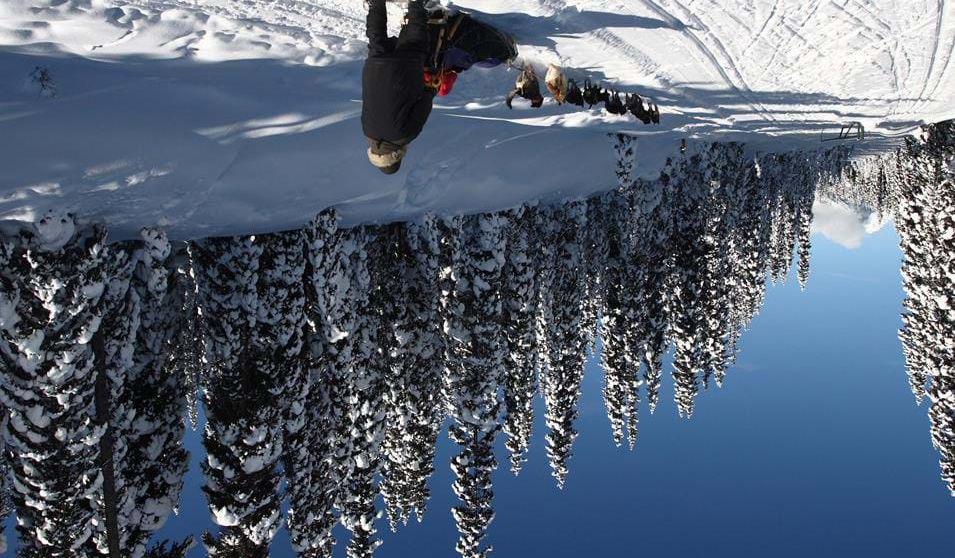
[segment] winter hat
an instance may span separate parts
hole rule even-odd
[[[387,150],[368,148],[367,155],[370,163],[381,171],[386,174],[395,174],[400,168],[401,162],[407,151],[407,146],[401,146],[394,150]]]

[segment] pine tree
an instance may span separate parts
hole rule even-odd
[[[701,277],[705,260],[706,249],[703,239],[706,229],[703,192],[702,161],[700,155],[694,154],[667,175],[664,186],[670,189],[674,197],[672,216],[673,224],[670,249],[672,256],[671,267],[673,275],[671,308],[668,313],[671,320],[670,327],[675,348],[673,376],[675,387],[675,399],[681,416],[688,418],[692,415],[694,401],[699,389],[699,366],[701,359],[701,348],[697,342],[697,332],[704,329],[702,309],[702,290]]]
[[[347,411],[348,383],[347,368],[351,359],[350,335],[355,330],[356,310],[354,303],[357,295],[351,289],[352,258],[359,250],[339,228],[337,215],[334,210],[326,210],[315,218],[307,232],[306,294],[306,336],[308,349],[305,354],[307,395],[304,424],[289,441],[285,459],[289,501],[288,527],[293,548],[301,556],[310,558],[331,557],[334,543],[332,531],[338,520],[335,511],[347,473]]]
[[[275,401],[282,413],[283,459],[286,474],[295,467],[289,460],[299,448],[291,440],[302,441],[302,429],[306,427],[307,403],[310,387],[304,354],[305,345],[306,299],[305,279],[307,241],[305,231],[289,231],[256,238],[262,247],[257,288],[259,304],[256,331],[259,346],[264,354],[262,360],[263,371],[272,377]]]
[[[772,172],[769,173],[769,191],[772,195],[773,205],[772,222],[772,242],[770,250],[771,266],[771,275],[774,283],[782,283],[786,281],[792,262],[796,236],[796,222],[797,212],[793,199],[792,188],[788,186],[793,174],[799,171],[795,169],[790,155],[775,155],[773,159]]]
[[[0,553],[7,553],[7,541],[5,527],[7,518],[12,511],[10,472],[9,459],[7,455],[6,448],[0,448]],[[0,432],[6,431],[7,425],[7,411],[0,397]],[[0,268],[5,268],[8,263],[4,261],[3,248],[0,248]],[[0,286],[0,292],[4,292],[7,290]],[[0,281],[3,281],[2,276],[0,276]]]
[[[550,354],[548,367],[541,378],[546,410],[545,418],[549,430],[546,439],[548,456],[553,474],[559,487],[563,487],[568,471],[568,464],[576,434],[574,426],[588,342],[582,330],[581,311],[586,291],[586,282],[583,270],[584,258],[581,245],[586,221],[585,205],[579,202],[572,202],[556,224],[556,236],[555,251],[556,271],[550,290],[549,301],[551,320],[547,325],[547,343]]]
[[[391,333],[394,337],[389,356],[388,394],[387,398],[388,426],[383,444],[385,458],[381,486],[392,530],[400,523],[407,523],[412,513],[422,520],[430,494],[427,482],[434,470],[434,453],[442,418],[442,401],[435,386],[440,384],[444,361],[444,343],[440,313],[444,297],[437,288],[443,260],[441,231],[435,217],[428,215],[419,221],[411,222],[401,228],[397,244],[397,271],[389,288],[399,295]]]
[[[189,424],[194,431],[198,426],[198,411],[200,394],[207,368],[204,359],[204,346],[203,321],[200,316],[197,301],[197,288],[191,251],[187,249],[178,249],[168,260],[169,273],[167,280],[170,285],[167,295],[167,307],[164,316],[178,316],[177,324],[171,329],[169,343],[170,347],[165,357],[166,375],[182,385]]]
[[[801,192],[803,199],[799,209],[798,222],[798,253],[799,257],[798,272],[798,278],[801,290],[805,291],[810,276],[811,234],[813,197],[808,188],[805,191]]]
[[[758,159],[751,169],[748,169],[741,181],[741,195],[742,203],[738,223],[737,234],[741,237],[738,242],[740,253],[739,271],[740,297],[735,304],[736,314],[734,321],[738,330],[743,328],[757,315],[763,303],[766,287],[766,272],[768,266],[770,219],[768,193],[760,177],[761,170]],[[731,344],[736,345],[736,339]]]
[[[534,217],[534,229],[539,251],[535,259],[536,269],[536,280],[534,296],[536,311],[534,318],[534,349],[532,357],[538,380],[538,385],[541,396],[544,396],[544,387],[540,379],[548,375],[551,365],[551,355],[548,332],[553,316],[552,292],[557,272],[556,252],[555,248],[560,214],[558,208],[550,206],[538,208]]]
[[[152,534],[159,529],[177,504],[187,463],[187,454],[181,445],[184,426],[184,382],[164,371],[164,362],[180,324],[176,305],[167,305],[168,271],[165,266],[171,246],[163,233],[149,229],[142,231],[143,242],[117,245],[104,298],[105,316],[93,343],[97,361],[96,403],[98,420],[105,432],[99,441],[103,482],[99,500],[96,540],[99,551],[110,556],[142,557]]]
[[[144,229],[141,234],[142,241],[134,255],[136,265],[131,280],[131,291],[135,293],[140,305],[139,322],[131,368],[126,383],[130,409],[135,413],[128,434],[126,462],[124,469],[126,491],[133,495],[134,511],[125,515],[121,527],[124,539],[125,555],[137,557],[144,555],[149,538],[159,530],[178,505],[188,461],[188,453],[183,446],[186,415],[186,376],[171,361],[176,341],[183,327],[182,302],[185,291],[193,286],[172,268],[171,245],[164,232],[153,229]]]
[[[935,307],[935,337],[938,341],[938,374],[933,378],[929,397],[932,403],[929,413],[932,424],[932,440],[941,455],[940,462],[942,477],[951,494],[955,497],[955,294],[955,214],[955,169],[952,164],[955,159],[955,130],[949,125],[947,140],[944,146],[947,150],[945,163],[948,167],[937,187],[937,211],[935,215],[936,244],[934,248],[937,256],[936,265],[932,272]]]
[[[146,553],[145,558],[186,558],[187,554],[194,544],[191,537],[179,543],[172,543],[164,541],[150,548]]]
[[[500,324],[502,313],[502,271],[505,261],[506,220],[498,214],[463,217],[458,225],[453,225],[452,274],[453,287],[445,329],[449,336],[447,367],[443,379],[448,413],[452,420],[449,437],[461,448],[450,464],[455,476],[453,490],[462,503],[451,510],[460,534],[456,549],[463,558],[485,557],[491,549],[483,545],[483,540],[494,515],[492,505],[493,493],[491,476],[496,466],[493,443],[500,426],[498,421],[502,407],[499,394],[505,360],[504,346]]]
[[[667,306],[672,303],[668,286],[671,281],[668,257],[668,244],[671,226],[667,203],[669,199],[665,188],[658,182],[648,183],[639,180],[626,194],[627,201],[625,210],[629,215],[622,246],[624,250],[623,282],[625,286],[622,297],[627,325],[624,330],[631,374],[627,375],[628,414],[624,416],[630,449],[634,449],[637,441],[639,423],[638,416],[642,387],[646,385],[649,408],[653,413],[658,402],[662,376],[662,360],[667,348]],[[638,375],[642,366],[643,378]]]
[[[584,287],[584,291],[581,309],[581,325],[588,352],[595,355],[599,324],[599,318],[606,302],[607,290],[606,280],[603,275],[607,262],[606,248],[607,222],[610,218],[605,213],[606,203],[603,196],[588,197],[585,204],[586,221],[580,236],[580,245],[582,262],[580,271]],[[612,191],[606,195],[615,195],[616,192]]]
[[[102,476],[101,492],[96,497],[97,515],[95,540],[98,551],[113,558],[118,558],[128,550],[129,527],[135,528],[133,514],[137,512],[135,488],[128,490],[126,484],[130,477],[126,469],[130,464],[127,460],[128,445],[132,428],[131,421],[136,414],[129,400],[127,381],[132,368],[135,342],[140,326],[141,301],[138,294],[129,288],[135,261],[130,255],[131,246],[126,246],[111,250],[114,255],[108,262],[108,278],[103,297],[103,318],[92,343],[95,357],[95,399],[96,419],[102,431],[99,443],[99,466]]]
[[[503,429],[507,439],[505,444],[509,452],[511,472],[516,475],[520,472],[530,445],[533,426],[533,402],[538,389],[538,381],[533,358],[535,347],[535,319],[537,315],[536,272],[532,250],[536,243],[533,237],[534,232],[535,212],[531,207],[525,206],[510,213],[507,217],[511,224],[507,241],[505,265],[503,271],[503,329],[507,347],[505,385],[505,420]]]
[[[896,225],[904,257],[901,271],[904,289],[908,295],[903,303],[904,311],[902,315],[903,327],[899,334],[906,360],[910,386],[917,401],[920,405],[927,390],[928,379],[934,376],[933,342],[931,333],[932,327],[930,286],[932,282],[930,276],[936,254],[930,247],[933,233],[931,215],[934,208],[934,183],[937,178],[937,173],[931,157],[925,156],[921,145],[910,139],[908,143],[907,179],[902,182],[899,197]]]
[[[705,252],[705,258],[702,270],[701,285],[702,299],[701,304],[703,327],[697,333],[697,342],[702,350],[700,367],[704,372],[704,387],[712,377],[718,386],[722,386],[728,365],[733,357],[728,350],[731,334],[732,297],[735,281],[732,255],[734,250],[733,237],[728,233],[736,226],[738,218],[736,198],[738,187],[738,166],[742,158],[742,148],[737,143],[711,144],[708,150],[704,177],[705,191],[706,229],[702,241]]]
[[[602,362],[604,373],[603,397],[614,443],[619,447],[622,443],[630,414],[628,406],[632,405],[630,383],[637,373],[634,369],[634,361],[639,362],[628,345],[628,327],[633,326],[628,319],[623,290],[630,288],[626,280],[628,233],[621,225],[628,222],[630,207],[624,203],[621,195],[608,202],[615,207],[609,212],[613,215],[604,225],[610,227],[607,236],[607,260],[604,278],[607,284],[607,298],[600,325],[600,335],[603,347]]]
[[[349,230],[351,238],[361,249],[361,263],[353,268],[353,291],[362,294],[357,301],[359,310],[356,328],[350,336],[353,360],[351,364],[349,382],[351,389],[349,400],[349,473],[342,505],[342,523],[352,534],[347,549],[348,558],[371,558],[380,542],[376,538],[375,520],[377,515],[375,501],[377,494],[375,482],[381,463],[380,453],[384,430],[384,398],[386,386],[387,356],[391,349],[393,315],[395,308],[392,300],[388,276],[393,270],[395,242],[395,226],[373,230],[361,228]]]
[[[917,396],[926,390],[930,403],[929,414],[933,444],[940,453],[941,475],[951,493],[955,496],[955,368],[952,363],[955,352],[955,313],[951,295],[955,281],[955,244],[952,240],[955,227],[955,176],[952,163],[955,159],[955,123],[949,122],[926,128],[921,141],[909,140],[907,144],[908,178],[903,184],[899,197],[896,219],[904,256],[902,274],[907,297],[904,306],[902,338],[911,385]]]
[[[660,183],[648,184],[642,183],[640,190],[642,197],[638,200],[641,208],[639,221],[640,225],[630,238],[640,238],[642,258],[638,268],[642,274],[642,299],[638,302],[642,307],[643,322],[640,337],[643,341],[642,365],[649,409],[653,413],[659,400],[659,393],[662,381],[663,358],[668,348],[667,330],[668,322],[667,310],[669,297],[667,286],[671,272],[668,249],[672,220],[669,213],[669,199]]]
[[[3,242],[3,266],[0,296],[2,311],[0,354],[3,363],[2,402],[9,414],[3,434],[9,456],[21,556],[75,557],[93,555],[94,495],[103,479],[97,468],[101,430],[95,415],[95,358],[91,342],[103,319],[103,296],[109,280],[107,273],[113,256],[105,243],[105,230],[99,227],[77,228],[71,216],[49,214],[31,229]]]
[[[199,304],[204,321],[205,355],[209,370],[204,398],[207,420],[203,441],[209,458],[202,464],[206,479],[204,488],[214,522],[222,528],[217,536],[207,532],[204,541],[210,556],[265,556],[279,523],[278,476],[275,466],[282,451],[281,409],[274,401],[282,386],[269,363],[270,343],[262,338],[256,321],[261,309],[259,279],[263,248],[252,237],[203,239],[193,245]],[[265,258],[265,277],[272,262]]]

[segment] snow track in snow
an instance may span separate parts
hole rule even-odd
[[[935,34],[934,35],[934,44],[927,74],[924,81],[919,97],[922,100],[919,107],[924,107],[928,97],[934,97],[938,92],[942,82],[948,70],[955,47],[955,36],[951,35],[943,37],[943,27],[946,12],[945,7],[946,3],[945,0],[938,0],[938,14]],[[939,61],[940,48],[945,48],[942,43],[946,38],[950,44],[942,62],[941,61],[942,68],[927,98],[926,92],[934,74]]]

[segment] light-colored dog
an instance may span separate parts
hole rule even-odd
[[[545,85],[555,99],[560,104],[565,104],[568,90],[568,81],[561,68],[553,64],[550,64],[545,78]]]

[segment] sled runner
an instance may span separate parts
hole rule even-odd
[[[458,10],[450,11],[442,6],[430,11],[428,24],[431,31],[431,50],[433,54],[428,69],[435,73],[444,70],[464,71],[474,65],[494,66],[510,62],[517,58],[518,53],[515,40],[509,35],[484,22],[476,19],[467,12]],[[407,5],[409,0],[384,0],[388,3]]]
[[[466,12],[449,13],[443,9],[432,13],[429,22],[432,32],[432,57],[429,69],[435,71],[449,70],[461,73],[475,65],[490,67],[508,63],[517,58],[518,53],[515,40],[507,34],[486,23],[478,20]]]

